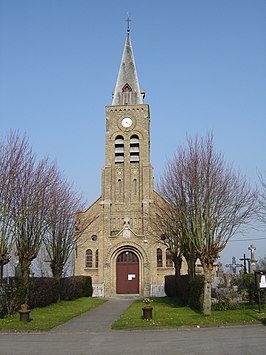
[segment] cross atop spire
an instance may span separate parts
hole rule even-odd
[[[127,33],[130,33],[130,25],[131,19],[129,18],[129,14],[126,20],[125,20],[127,23]]]

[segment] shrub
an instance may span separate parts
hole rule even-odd
[[[254,274],[244,274],[239,278],[238,290],[241,294],[244,301],[246,300],[251,304],[256,302],[257,298],[255,286],[255,279]]]
[[[182,275],[177,278],[173,275],[169,275],[165,277],[165,292],[168,297],[177,297],[182,304],[190,306],[192,308],[201,310],[202,306],[204,285],[204,277],[199,275],[195,275],[194,279],[190,279],[188,275]]]
[[[230,309],[230,305],[228,299],[224,299],[226,300],[222,300],[217,303],[213,304],[212,306],[212,310],[219,311],[225,311]]]
[[[30,284],[30,294],[28,303],[31,308],[39,307],[43,307],[49,305],[49,304],[57,302],[58,298],[59,286],[57,281],[53,278],[32,278]]]
[[[245,300],[247,301],[251,304],[256,303],[258,302],[257,297],[257,292],[255,282],[255,275],[253,274],[245,274],[240,277],[238,286],[238,290],[242,297],[245,302]],[[261,290],[261,302],[264,303],[266,302],[266,294],[264,289],[262,292]]]
[[[212,309],[215,310],[222,310],[220,311],[236,309],[237,305],[242,300],[237,291],[237,286],[231,285],[226,286],[228,287],[220,287],[218,286],[214,289],[212,289]]]
[[[92,295],[92,284],[91,277],[89,276],[75,276],[77,277],[73,277],[63,278],[61,281],[61,299],[67,300],[71,300],[80,297],[91,297]]]
[[[61,284],[60,291],[61,289],[60,296],[61,294],[61,299],[66,300],[72,300],[79,297],[82,293],[83,289],[82,288],[82,284],[80,278],[81,277],[71,277],[67,278],[62,278],[61,280]]]
[[[89,276],[83,278],[85,278],[85,283],[82,296],[85,297],[91,297],[93,293],[92,280],[93,279]]]
[[[189,276],[187,275],[183,275],[179,277],[178,277],[176,281],[176,285],[177,291],[176,289],[177,297],[183,305],[188,305],[189,293]]]
[[[204,276],[200,275],[196,275],[193,279],[189,280],[188,285],[188,306],[194,309],[201,310],[203,305],[203,301],[204,283]]]
[[[59,283],[56,279],[52,278],[35,278],[31,279],[30,296],[29,300],[29,304],[31,308],[38,307],[43,307],[58,301],[60,294],[60,299],[65,300],[72,300],[79,297],[88,296],[92,296],[91,277],[87,276],[78,276],[72,277],[62,278]]]
[[[30,308],[43,307],[58,301],[59,295],[62,300],[71,300],[80,297],[92,297],[92,281],[90,276],[79,276],[60,279],[60,284],[55,278],[30,278],[30,291],[28,303]],[[14,314],[18,308],[25,300],[21,300],[20,279],[10,278],[7,280],[2,281],[0,286],[0,318],[9,315]]]
[[[177,295],[177,290],[176,279],[174,275],[166,275],[165,278],[165,292],[168,297],[176,297]]]
[[[2,318],[8,314],[9,315],[13,314],[15,311],[17,307],[17,299],[16,295],[17,289],[15,281],[15,278],[5,278],[1,280],[0,285],[0,318]]]

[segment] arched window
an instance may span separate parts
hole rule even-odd
[[[172,255],[171,254],[170,249],[166,249],[166,267],[173,267]]]
[[[133,193],[136,194],[137,192],[137,180],[135,177],[133,180]]]
[[[132,135],[130,139],[130,162],[139,162],[139,137],[136,135]]]
[[[159,248],[157,248],[157,267],[162,267],[162,250]]]
[[[138,262],[138,258],[134,253],[130,251],[128,251],[121,253],[117,258],[117,262],[120,263],[136,263]]]
[[[132,99],[132,89],[131,87],[127,82],[122,89],[122,92],[123,104],[133,104]]]
[[[95,256],[95,267],[98,268],[99,260],[99,251],[97,248]]]
[[[115,163],[123,163],[124,161],[124,138],[121,136],[117,136],[115,140]]]
[[[93,265],[92,264],[93,259],[92,255],[92,251],[91,249],[87,249],[86,252],[86,268],[92,268]]]

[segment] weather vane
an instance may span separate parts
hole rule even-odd
[[[130,25],[131,19],[129,18],[129,14],[126,20],[127,24],[127,31],[129,34],[130,30]]]

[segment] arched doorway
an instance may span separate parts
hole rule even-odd
[[[136,254],[130,251],[124,251],[118,255],[116,262],[116,290],[117,294],[139,294],[139,262],[138,258]]]

